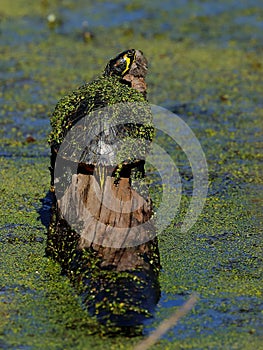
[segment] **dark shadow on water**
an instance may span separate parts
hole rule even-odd
[[[40,200],[42,204],[41,208],[37,211],[40,216],[39,217],[40,220],[42,224],[43,225],[48,229],[51,220],[52,212],[52,205],[55,199],[54,194],[53,192],[49,191],[48,191],[43,199]]]

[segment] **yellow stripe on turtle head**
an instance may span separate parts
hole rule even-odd
[[[131,62],[131,57],[130,59],[126,53],[123,58],[125,59],[126,63],[126,67],[124,71],[122,72],[122,76],[123,75],[129,70]]]

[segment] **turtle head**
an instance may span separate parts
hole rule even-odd
[[[116,57],[115,58],[110,60],[105,69],[104,73],[106,76],[110,76],[115,75],[122,77],[129,71],[135,59],[136,54],[134,49],[130,49],[121,53]]]
[[[135,89],[143,94],[146,99],[146,91],[147,85],[146,87],[145,77],[147,73],[147,65],[148,63],[142,51],[133,49],[125,51],[121,53],[115,58],[110,60],[106,67],[104,71],[104,76],[116,76],[120,77],[121,81],[126,84]]]
[[[106,67],[104,71],[104,76],[110,76],[115,75],[120,77],[124,77],[125,75],[130,74],[137,76],[145,77],[147,70],[147,60],[143,55],[142,51],[133,49],[129,49],[121,53],[116,57],[110,60]]]

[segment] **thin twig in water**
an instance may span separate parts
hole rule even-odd
[[[192,294],[188,300],[183,304],[181,308],[180,308],[167,319],[165,319],[149,337],[145,339],[135,346],[134,350],[148,350],[151,346],[155,344],[157,340],[167,332],[171,327],[175,326],[180,319],[184,316],[193,308],[196,303],[198,298],[197,294]]]

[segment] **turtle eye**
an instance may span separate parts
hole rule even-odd
[[[132,50],[128,50],[127,52],[127,56],[134,60],[135,56],[135,51],[133,48]]]

